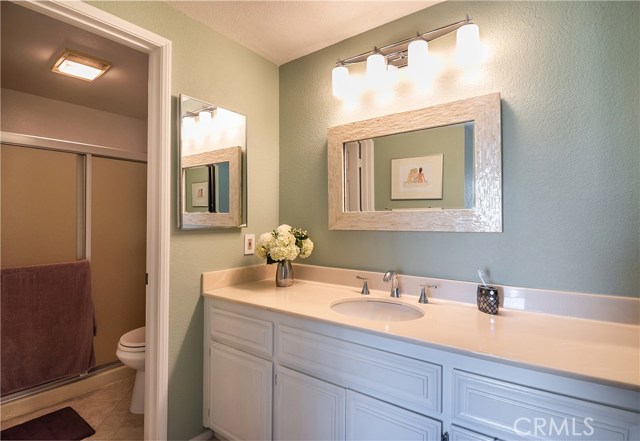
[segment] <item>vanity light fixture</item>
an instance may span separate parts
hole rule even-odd
[[[100,59],[69,49],[65,50],[52,67],[53,72],[69,76],[87,81],[92,81],[105,73],[110,67],[110,62]]]
[[[479,48],[479,27],[471,22],[472,18],[468,16],[464,19],[424,33],[418,33],[414,36],[379,48],[375,47],[370,51],[344,59],[338,60],[332,72],[332,90],[334,96],[341,98],[347,96],[350,81],[348,65],[358,64],[366,61],[366,77],[368,88],[376,88],[384,83],[384,77],[387,72],[408,65],[412,74],[420,75],[425,73],[429,66],[428,49],[428,42],[457,30],[457,50],[459,59],[466,56],[470,56]]]

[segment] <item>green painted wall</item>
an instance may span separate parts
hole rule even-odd
[[[487,268],[494,283],[531,287],[628,296],[640,295],[640,146],[640,50],[640,2],[459,2],[455,1],[437,5],[286,64],[280,68],[280,221],[307,229],[316,245],[313,255],[304,263],[379,271],[394,268],[400,273],[476,281],[476,268]],[[502,98],[504,233],[370,232],[329,231],[327,219],[327,128],[344,123],[500,91]],[[462,19],[467,14],[473,17],[492,53],[481,79],[470,81],[451,68],[437,78],[430,93],[419,93],[404,86],[390,103],[381,105],[369,96],[351,108],[331,96],[331,70],[336,60]],[[455,45],[454,34],[431,44],[432,53],[451,54]]]
[[[640,4],[633,2],[612,3],[542,2],[445,2],[292,62],[280,68],[160,2],[99,2],[90,4],[170,39],[173,43],[172,88],[175,110],[177,94],[183,93],[248,115],[249,227],[241,230],[182,232],[174,230],[171,240],[169,438],[189,439],[201,431],[203,309],[200,294],[201,272],[260,263],[255,257],[243,257],[243,232],[263,233],[284,222],[308,229],[317,247],[305,263],[377,270],[395,268],[405,273],[474,281],[476,268],[489,268],[494,283],[634,296],[639,294],[640,168],[640,97],[639,76]],[[329,126],[499,91],[503,97],[504,233],[414,233],[329,231],[327,225],[326,131]],[[482,80],[468,83],[454,70],[439,77],[430,93],[416,93],[405,88],[386,106],[365,98],[356,109],[346,108],[330,95],[330,72],[336,60],[463,18],[468,12],[481,27],[482,39],[491,46],[493,54]],[[454,47],[453,35],[431,45],[431,51],[445,53]]]
[[[189,231],[185,232],[174,230],[171,237],[169,376],[168,435],[170,439],[190,439],[203,431],[202,424],[203,305],[201,297],[200,277],[202,272],[261,263],[260,259],[243,256],[244,245],[243,236],[245,232],[259,234],[278,226],[278,115],[279,103],[277,66],[236,43],[187,17],[163,2],[89,2],[90,4],[160,35],[172,41],[172,105],[175,116],[178,95],[182,93],[247,115],[248,181],[248,228],[242,229]],[[175,164],[177,138],[174,130],[173,155]],[[172,206],[176,207],[175,186],[172,195]],[[176,225],[176,208],[173,212],[173,225]],[[171,179],[176,183],[175,168]]]

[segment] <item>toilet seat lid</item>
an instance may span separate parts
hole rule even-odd
[[[141,327],[125,333],[120,339],[119,342],[120,346],[131,348],[141,348],[145,347],[145,327]]]

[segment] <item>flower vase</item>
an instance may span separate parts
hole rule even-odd
[[[276,274],[276,286],[281,287],[290,287],[293,283],[293,275],[292,264],[290,260],[284,260],[282,261],[278,261],[277,265]]]

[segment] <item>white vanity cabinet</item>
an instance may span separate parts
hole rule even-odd
[[[430,440],[436,441],[441,439],[441,423],[437,421],[374,398],[309,376],[283,367],[278,367],[275,382],[274,419],[274,439],[281,440],[409,440],[423,441]]]
[[[211,428],[217,433],[228,439],[251,440],[270,440],[272,435],[272,418],[273,364],[271,360],[273,348],[273,322],[248,317],[208,306],[205,310],[205,346],[207,350],[205,359],[204,392],[204,425]]]
[[[442,426],[441,421],[424,416],[425,411],[439,416],[441,405],[441,366],[424,361],[418,360],[304,329],[304,323],[285,319],[280,321],[277,332],[277,358],[280,365],[297,371],[297,378],[306,378],[309,384],[323,383],[334,390],[342,387],[347,416],[336,415],[335,421],[345,421],[346,426],[342,436],[330,437],[319,432],[313,434],[313,439],[382,440],[440,440]],[[276,421],[280,409],[276,406]],[[303,402],[309,396],[301,396]]]
[[[619,387],[482,355],[393,337],[352,326],[340,325],[298,314],[290,314],[208,296],[205,301],[205,349],[212,352],[205,360],[204,424],[228,439],[325,440],[398,439],[468,441],[513,440],[631,441],[640,439],[640,393],[637,389]]]

